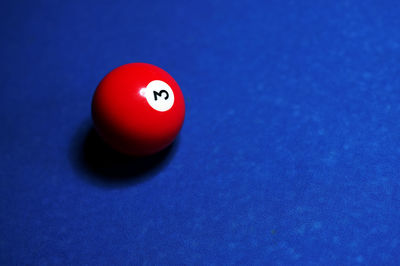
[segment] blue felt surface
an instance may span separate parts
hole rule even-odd
[[[289,1],[2,1],[0,7],[0,264],[5,265],[165,265],[169,264],[206,265],[247,264],[302,265],[398,265],[400,245],[400,104],[400,1]],[[91,129],[90,104],[92,93],[103,76],[114,67],[130,62],[148,62],[164,68],[179,82],[185,96],[187,109],[186,120],[177,143],[167,151],[149,160],[137,162],[117,155],[103,147]]]

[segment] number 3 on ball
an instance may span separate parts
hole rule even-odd
[[[169,95],[167,91],[163,90],[162,90],[158,92],[154,91],[153,94],[154,92],[154,98],[156,102],[157,100],[157,96],[161,97],[163,92],[164,93],[166,94],[166,95],[164,99],[165,100],[167,100],[169,97]]]
[[[174,96],[173,92],[171,88],[168,84],[163,81],[159,80],[152,80],[147,86],[145,92],[145,96],[149,105],[154,109],[158,111],[163,112],[167,111],[173,106],[174,102]]]

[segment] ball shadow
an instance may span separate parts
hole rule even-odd
[[[73,140],[70,157],[75,167],[78,171],[80,176],[97,185],[112,187],[119,186],[134,185],[144,181],[154,176],[169,162],[176,150],[178,143],[178,139],[168,147],[162,151],[154,155],[140,158],[128,156],[115,151],[108,146],[103,141],[98,135],[92,126],[86,126],[84,130],[81,130]]]

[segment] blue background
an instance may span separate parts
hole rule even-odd
[[[236,264],[313,265],[342,264],[398,265],[400,245],[400,104],[400,1],[290,1],[273,0],[269,1],[69,1],[3,1],[0,5],[0,155],[0,264],[56,265],[167,264]],[[147,159],[135,160],[118,155],[103,145],[93,132],[90,115],[91,97],[99,81],[113,68],[129,62],[147,62],[162,67],[176,79],[184,92],[187,109],[185,124],[176,143],[163,153]]]

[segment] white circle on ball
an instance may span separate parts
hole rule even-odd
[[[174,102],[174,96],[173,92],[171,88],[166,82],[159,80],[155,80],[150,82],[147,86],[145,90],[145,96],[149,105],[154,109],[158,111],[163,112],[167,111],[173,106]]]

